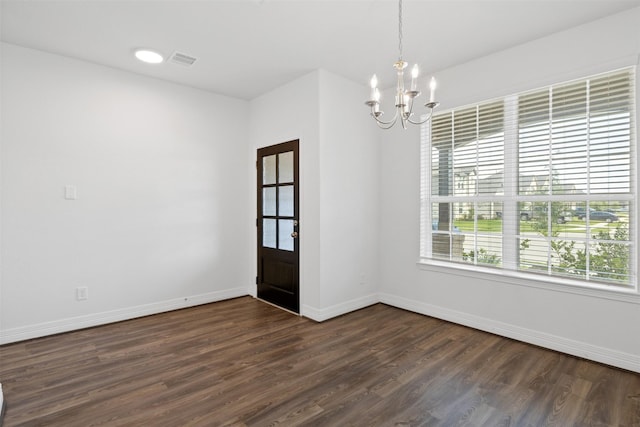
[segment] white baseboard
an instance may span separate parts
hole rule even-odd
[[[597,346],[590,344],[532,330],[477,316],[437,306],[388,294],[380,293],[380,302],[396,307],[470,327],[546,348],[640,373],[640,356]]]
[[[301,315],[318,322],[322,322],[335,317],[372,305],[379,302],[379,298],[378,294],[371,294],[366,296],[348,301],[322,309],[315,308],[308,305],[302,305],[301,310]]]
[[[321,309],[306,305],[301,306],[301,315],[316,321],[321,322],[381,302],[388,305],[441,319],[554,350],[640,373],[640,356],[610,349],[541,332],[454,310],[384,293],[366,296]],[[169,300],[127,308],[81,316],[0,331],[0,345],[121,321],[188,307],[244,296],[252,294],[248,288],[233,288],[231,289]]]
[[[145,316],[219,301],[248,295],[248,289],[243,287],[190,296],[120,309],[42,323],[0,331],[0,345],[15,342],[96,326]]]

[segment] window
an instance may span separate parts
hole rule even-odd
[[[421,259],[428,262],[435,260],[542,275],[623,287],[633,287],[636,282],[637,243],[633,239],[636,221],[636,200],[634,79],[635,67],[515,95],[439,114],[422,130]]]

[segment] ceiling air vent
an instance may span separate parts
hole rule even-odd
[[[178,52],[174,52],[170,58],[170,62],[178,64],[185,66],[192,66],[196,60],[197,58],[191,56],[183,53]]]

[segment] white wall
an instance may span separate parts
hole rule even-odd
[[[466,273],[446,268],[426,267],[417,265],[419,253],[419,133],[414,130],[409,132],[393,131],[384,135],[380,148],[381,168],[380,229],[381,300],[390,304],[490,331],[640,372],[640,299],[637,295],[620,295],[604,292],[574,292],[571,288],[547,286],[530,281],[519,281],[471,272]],[[440,110],[464,105],[516,92],[637,63],[640,52],[640,8],[585,25],[437,73],[439,84],[438,99],[443,102]]]
[[[306,316],[322,320],[377,302],[377,149],[377,130],[360,108],[366,88],[319,69],[249,103],[39,51],[2,44],[2,249],[0,341],[10,342],[255,292],[255,148],[300,138],[301,164],[301,308]],[[64,186],[77,186],[78,200],[64,200]],[[88,287],[89,300],[76,301],[76,287]]]
[[[249,103],[72,59],[2,43],[2,93],[2,222],[0,343],[246,294],[253,277],[248,268],[253,216],[244,193],[250,186],[246,170],[248,133],[245,120]],[[64,200],[64,185],[77,186],[78,200]],[[76,302],[75,287],[88,286],[89,300]]]
[[[301,314],[316,320],[323,320],[377,302],[377,213],[377,193],[375,187],[377,161],[376,134],[365,120],[366,115],[358,108],[367,92],[364,87],[322,70],[318,70],[251,101],[251,164],[254,164],[257,148],[296,139],[300,140],[301,197],[300,216],[300,276]]]
[[[378,150],[380,132],[368,113],[368,107],[363,104],[369,92],[367,88],[325,71],[320,71],[320,162],[321,178],[320,195],[321,217],[321,306],[327,313],[344,313],[338,307],[350,307],[359,308],[377,301],[378,276],[378,235],[379,175]]]
[[[249,197],[254,219],[257,212],[256,203],[256,178],[255,162],[258,148],[299,139],[300,185],[300,220],[299,224],[300,264],[300,299],[301,311],[305,305],[312,305],[319,301],[320,279],[320,209],[318,196],[320,184],[320,166],[318,161],[319,145],[319,133],[318,72],[312,72],[250,102],[250,150],[248,154],[249,169],[247,173],[253,178]],[[257,239],[254,226],[252,240],[252,271],[255,277],[257,270]],[[257,293],[255,285],[251,292],[254,297]]]

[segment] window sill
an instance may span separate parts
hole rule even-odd
[[[480,266],[460,264],[443,261],[427,259],[420,259],[417,263],[420,270],[430,271],[464,277],[468,277],[513,285],[531,287],[552,291],[569,293],[631,303],[640,304],[640,294],[637,289],[619,287],[595,283],[588,283],[567,279],[542,275],[538,276],[514,271],[494,269]]]

